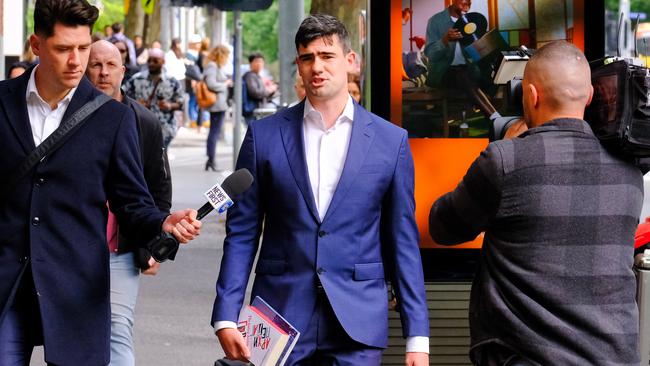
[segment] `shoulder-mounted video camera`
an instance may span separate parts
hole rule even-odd
[[[636,59],[626,59],[618,57],[609,57],[590,62],[592,82],[594,93],[591,104],[586,108],[584,118],[604,147],[614,154],[630,158],[650,157],[650,71]],[[522,114],[522,90],[521,81],[523,70],[528,59],[520,54],[518,57],[504,53],[496,72],[495,82],[504,82],[503,74],[513,76],[506,83],[506,104],[511,107],[512,116],[497,118],[491,126],[490,141],[502,139],[508,129]],[[511,71],[504,73],[498,78],[500,70]]]
[[[521,84],[525,67],[530,58],[534,54],[535,50],[529,49],[522,45],[518,50],[512,51],[502,51],[495,62],[495,67],[492,75],[494,84],[505,86],[504,96],[505,104],[507,108],[505,112],[506,116],[495,118],[490,126],[489,137],[490,141],[503,139],[507,131],[513,123],[522,118],[523,113],[522,96],[522,86]]]
[[[608,150],[629,157],[650,157],[650,73],[649,69],[629,59],[615,58],[606,58],[590,62],[592,74],[592,84],[594,88],[594,94],[591,104],[585,109],[585,119],[590,125],[594,133]]]

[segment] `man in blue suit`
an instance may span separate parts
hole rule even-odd
[[[352,100],[347,91],[347,72],[353,68],[355,60],[345,27],[335,17],[314,14],[303,21],[296,35],[297,64],[307,92],[306,100],[294,107],[253,123],[249,127],[238,158],[237,168],[247,168],[255,178],[253,185],[228,213],[227,232],[212,319],[218,337],[228,359],[246,360],[250,352],[235,327],[262,230],[263,239],[256,268],[252,296],[260,296],[302,333],[289,358],[287,365],[379,365],[383,348],[387,347],[387,296],[385,280],[390,279],[397,290],[404,334],[407,338],[406,365],[428,365],[428,318],[417,230],[414,218],[413,164],[405,131],[366,111]]]
[[[0,353],[0,366],[27,366],[34,345],[44,344],[45,360],[50,365],[108,365],[110,350],[109,255],[106,244],[107,200],[125,232],[137,233],[139,242],[145,243],[163,229],[174,234],[179,241],[186,242],[198,234],[200,226],[194,210],[177,211],[168,216],[157,209],[146,188],[139,156],[137,126],[133,112],[124,104],[111,100],[97,110],[55,151],[47,155],[7,193],[0,194]],[[40,59],[39,65],[17,78],[0,83],[0,176],[6,180],[13,176],[23,160],[71,115],[100,94],[83,76],[88,61],[92,27],[99,11],[84,0],[36,0],[34,15],[35,34],[30,37],[31,48]]]

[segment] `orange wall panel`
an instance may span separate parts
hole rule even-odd
[[[392,0],[390,9],[391,13],[390,20],[390,46],[391,50],[390,57],[390,108],[391,122],[402,127],[401,115],[402,117],[402,84],[401,80],[402,68],[402,58],[401,54],[402,44],[402,25],[401,10],[402,2],[400,1]]]
[[[456,139],[436,138],[434,139],[410,139],[411,150],[413,155],[415,168],[415,183],[416,219],[420,234],[420,246],[426,248],[443,247],[434,243],[428,232],[428,217],[431,206],[438,197],[454,189],[460,181],[473,161],[478,157],[481,151],[485,149],[488,143],[487,139]],[[480,248],[482,241],[482,234],[477,240],[461,245],[454,246],[449,248]]]

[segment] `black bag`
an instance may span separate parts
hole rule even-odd
[[[251,72],[249,71],[243,75],[242,80],[242,114],[244,117],[248,117],[252,116],[254,111],[258,106],[259,102],[251,98],[248,92],[248,87],[246,81],[247,74]]]
[[[246,82],[246,77],[250,71],[245,73],[242,77],[242,114],[244,117],[248,117],[252,116],[254,111],[258,106],[258,101],[251,98],[248,93],[248,88]],[[234,101],[234,86],[228,86],[228,94],[227,98],[229,107]]]
[[[585,119],[601,142],[610,152],[620,156],[631,158],[650,157],[650,75],[647,68],[633,65],[624,60],[607,63],[604,58],[590,63],[592,75],[592,84],[594,88],[594,94],[591,104],[585,109]]]
[[[17,167],[14,174],[0,184],[0,203],[3,203],[21,179],[31,172],[34,167],[48,155],[54,152],[87,120],[89,116],[106,103],[113,98],[103,93],[96,96],[93,100],[89,101],[71,115],[65,120],[61,122],[58,128],[28,155],[24,159]]]

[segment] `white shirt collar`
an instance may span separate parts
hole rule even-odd
[[[303,121],[308,121],[312,119],[307,117],[312,115],[315,117],[314,122],[315,124],[318,120],[318,124],[321,129],[325,130],[324,121],[320,112],[314,108],[312,104],[310,103],[309,98],[305,98],[305,103],[303,115]],[[333,128],[339,124],[343,122],[353,122],[354,114],[354,103],[352,97],[348,96],[347,102],[341,115],[337,119],[333,127]]]
[[[26,93],[26,100],[28,101],[32,98],[36,97],[40,102],[44,104],[49,105],[46,101],[45,102],[38,92],[35,82],[35,75],[37,68],[38,70],[39,65],[36,65],[32,71],[28,83]],[[62,100],[57,103],[57,107],[59,107],[64,103],[68,104],[71,100],[73,96],[77,89],[77,87],[73,87],[68,93]]]

